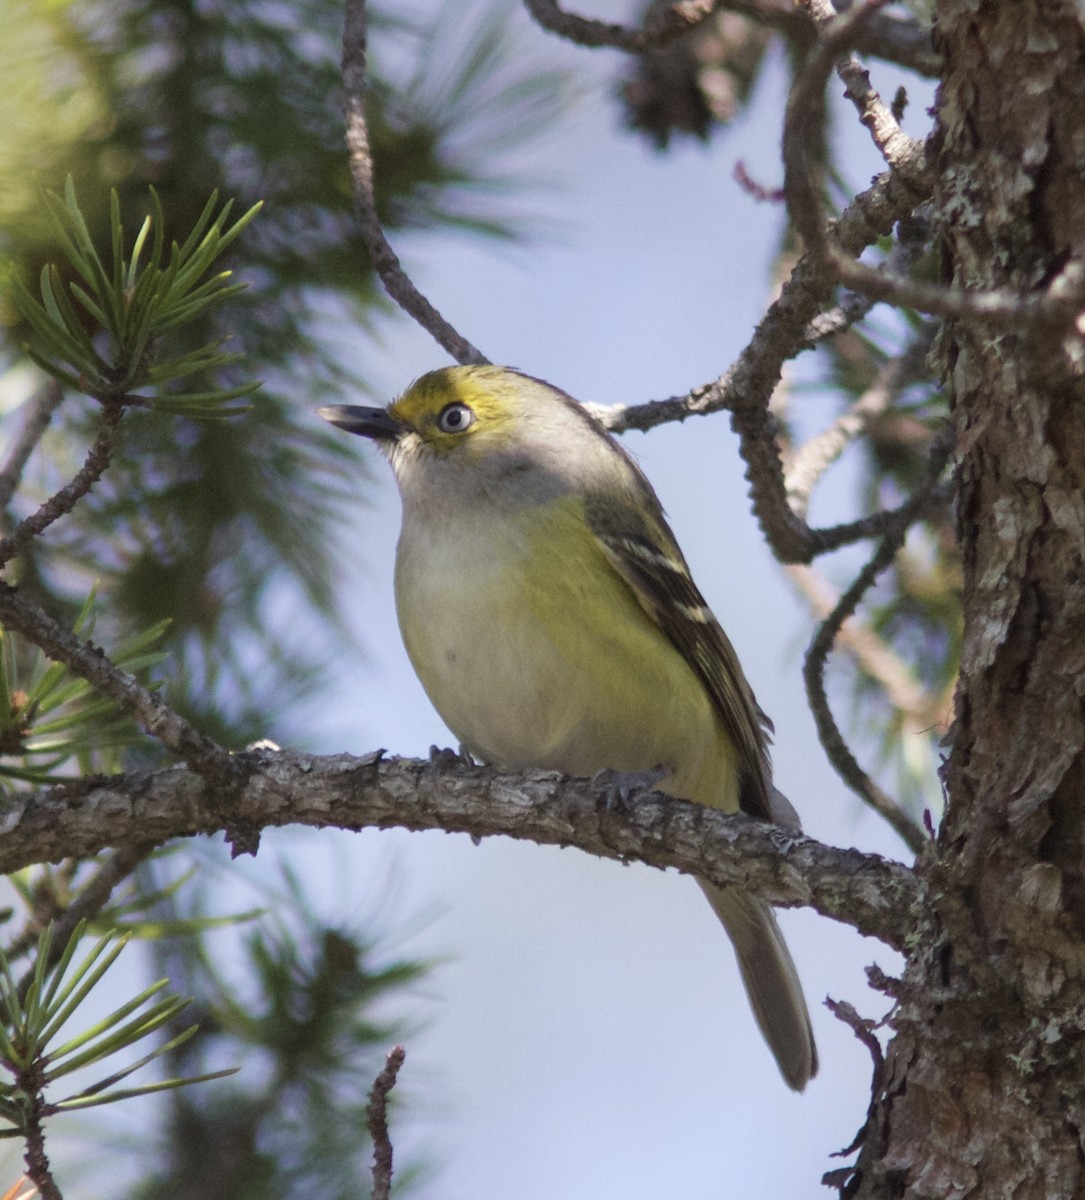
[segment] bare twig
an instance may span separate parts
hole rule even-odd
[[[852,45],[872,9],[884,0],[866,0],[835,20],[807,59],[794,84],[786,110],[783,141],[786,198],[789,215],[812,256],[845,286],[877,300],[943,317],[960,317],[983,321],[999,328],[1018,329],[1023,325],[1081,327],[1085,295],[1085,264],[1069,261],[1044,291],[1024,295],[1011,289],[976,290],[922,282],[864,265],[829,236],[824,222],[820,167],[809,147],[818,143],[811,130],[823,121],[825,86],[837,56]],[[925,190],[931,167],[922,153],[913,160],[907,154],[894,171],[914,189]]]
[[[871,84],[869,73],[853,52],[846,51],[836,56],[836,70],[845,87],[845,94],[852,102],[859,114],[861,123],[869,129],[873,140],[888,166],[905,174],[914,171],[927,172],[922,144],[904,133],[895,115]],[[806,4],[821,34],[830,37],[840,18],[831,0],[806,0]],[[855,44],[857,28],[861,28],[887,0],[867,0],[866,5],[856,5],[851,19],[858,22],[843,34],[850,46]]]
[[[827,998],[825,1004],[833,1015],[849,1027],[857,1039],[869,1052],[872,1062],[871,1101],[863,1124],[850,1145],[833,1153],[833,1157],[844,1157],[856,1151],[864,1142],[874,1112],[877,1099],[881,1094],[885,1063],[881,1046],[874,1032],[876,1025],[871,1019],[862,1018],[850,1003]]]
[[[346,0],[343,39],[342,72],[345,92],[344,115],[352,185],[360,233],[376,269],[390,297],[432,335],[449,354],[460,363],[482,363],[487,361],[480,351],[463,338],[414,285],[404,270],[384,234],[376,207],[373,160],[365,114],[365,100],[367,84],[366,59],[366,0]]]
[[[871,311],[875,302],[868,297],[855,292],[845,292],[844,296],[836,306],[817,316],[810,323],[806,332],[807,339],[812,343],[820,343],[847,330],[860,321]]]
[[[652,23],[641,29],[585,18],[563,11],[554,0],[525,0],[526,6],[541,26],[571,41],[589,48],[607,46],[633,53],[643,52],[689,30],[714,11],[731,11],[753,19],[799,42],[808,41],[813,30],[811,19],[793,0],[718,0],[714,3],[694,1],[670,6],[662,27]],[[879,13],[866,24],[857,37],[856,49],[906,67],[928,77],[938,76],[940,69],[940,58],[932,48],[929,30],[912,15]]]
[[[824,261],[828,256],[821,183],[822,166],[814,149],[821,141],[818,131],[825,121],[825,86],[837,60],[854,44],[856,33],[886,0],[863,0],[846,13],[820,25],[820,36],[795,79],[786,108],[782,144],[785,173],[785,194],[790,218],[811,251]],[[908,138],[905,143],[895,142],[892,166],[897,176],[915,193],[929,196],[933,182],[924,151]],[[899,127],[891,113],[882,106],[884,122],[875,121],[870,106],[875,104],[868,83],[865,92],[854,78],[861,116],[870,124],[878,126],[874,139],[893,140],[885,124]],[[851,76],[863,71],[857,62]]]
[[[724,409],[731,411],[733,426],[740,437],[740,451],[747,465],[755,514],[774,553],[782,562],[804,562],[829,549],[881,533],[888,518],[881,513],[828,531],[814,531],[788,505],[775,421],[768,407],[785,363],[810,343],[808,328],[833,293],[832,276],[812,254],[805,255],[731,368],[715,382],[695,388],[687,395],[638,405],[591,409],[609,429],[620,432],[630,428],[646,430],[659,424]],[[847,254],[858,254],[925,199],[893,174],[885,174],[855,199],[836,222],[831,235]]]
[[[525,6],[538,24],[545,29],[579,45],[590,48],[609,47],[636,54],[661,46],[694,28],[721,6],[719,0],[677,0],[643,28],[634,28],[580,16],[563,10],[555,0],[524,0]]]
[[[6,509],[20,483],[25,466],[49,425],[54,413],[64,399],[63,389],[57,380],[48,378],[29,401],[26,414],[18,437],[10,450],[0,473],[0,512]]]
[[[931,448],[924,486],[889,519],[883,538],[873,556],[816,631],[808,649],[804,663],[804,676],[808,699],[822,744],[837,773],[866,803],[883,816],[910,848],[918,854],[926,840],[924,831],[861,767],[844,738],[829,707],[824,678],[828,656],[846,621],[852,616],[862,597],[883,570],[891,564],[910,527],[925,505],[938,500],[940,488],[939,482],[953,448],[952,430],[948,425],[936,438]]]
[[[941,59],[932,46],[929,28],[912,14],[877,12],[856,31],[854,46],[859,52],[907,67],[918,74],[933,78],[941,73]],[[793,0],[725,0],[721,7],[763,22],[801,44],[810,41],[814,31],[811,17]]]
[[[38,510],[19,524],[12,534],[0,541],[0,566],[6,563],[58,518],[70,512],[77,502],[86,495],[108,467],[116,441],[118,427],[123,415],[124,407],[123,403],[107,402],[102,404],[102,420],[100,430],[80,470],[70,482],[41,505]]]
[[[132,677],[115,666],[101,649],[77,637],[8,585],[0,582],[0,624],[19,633],[55,661],[62,663],[130,715],[144,732],[160,741],[166,748],[183,759],[192,769],[223,786],[233,775],[232,756],[166,705],[156,693],[149,692]]]
[[[943,722],[936,706],[944,699],[941,695],[934,697],[924,688],[906,662],[897,655],[886,642],[865,625],[850,618],[840,627],[837,642],[848,651],[867,675],[879,684],[893,708],[905,715],[911,728],[918,731]],[[789,576],[806,598],[814,614],[822,621],[830,616],[839,602],[839,596],[825,578],[806,565],[792,565],[787,568]]]
[[[601,858],[677,868],[719,885],[741,884],[776,906],[806,905],[900,949],[912,926],[912,908],[919,898],[917,880],[908,868],[856,850],[840,850],[769,824],[647,792],[631,795],[627,812],[609,812],[593,782],[540,771],[506,772],[437,756],[433,761],[383,760],[379,753],[360,759],[345,755],[322,757],[286,753],[248,752],[237,755],[240,783],[225,795],[193,772],[177,767],[152,773],[83,780],[9,803],[0,816],[0,874],[37,862],[93,855],[106,846],[121,847],[215,832],[232,823],[261,828],[296,824],[313,827],[439,829],[480,837],[507,836],[539,844],[573,846]]]
[[[398,1044],[388,1053],[385,1066],[375,1079],[366,1108],[366,1124],[374,1145],[372,1175],[373,1179],[372,1200],[389,1200],[393,1170],[393,1148],[389,1135],[387,1119],[387,1104],[389,1094],[395,1085],[399,1071],[405,1061],[405,1048]]]
[[[888,410],[903,389],[913,382],[929,351],[933,330],[926,328],[908,345],[903,353],[888,360],[883,366],[874,382],[827,428],[807,441],[790,455],[785,474],[785,488],[790,504],[795,511],[805,514],[814,487],[827,468],[836,461],[850,443],[863,434],[873,419]]]
[[[908,522],[901,518],[893,530],[884,537],[873,556],[841,598],[835,609],[818,628],[809,646],[804,663],[804,677],[808,699],[822,745],[838,774],[863,800],[886,820],[913,852],[919,853],[927,839],[920,825],[862,769],[843,736],[829,707],[824,678],[826,662],[834,641],[845,620],[852,615],[862,597],[881,573],[891,564],[908,528]]]

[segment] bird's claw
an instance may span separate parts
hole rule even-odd
[[[601,770],[592,779],[592,788],[607,813],[621,812],[628,813],[640,794],[654,790],[667,773],[663,768],[654,768],[635,771]]]

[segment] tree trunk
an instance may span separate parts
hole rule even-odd
[[[957,430],[959,531],[963,568],[964,644],[950,757],[944,773],[949,807],[941,832],[918,865],[928,891],[892,1018],[894,1035],[852,1188],[858,1196],[1055,1198],[1085,1195],[1085,784],[1085,397],[1082,339],[1059,330],[1024,327],[1005,334],[974,322],[956,321],[944,329],[942,348]],[[938,103],[936,207],[948,283],[1037,294],[1068,263],[1085,255],[1085,14],[1070,0],[940,0],[935,34],[946,63]]]

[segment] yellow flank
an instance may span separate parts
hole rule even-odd
[[[673,794],[732,812],[738,809],[735,751],[698,676],[647,614],[594,537],[586,536],[582,499],[570,496],[495,519],[493,512],[477,532],[466,513],[457,523],[457,562],[442,562],[441,546],[430,544],[423,555],[401,557],[397,582],[401,623],[411,660],[436,708],[466,747],[484,759],[512,766],[535,766],[587,777],[606,767],[622,771],[664,769],[669,773],[659,786]]]

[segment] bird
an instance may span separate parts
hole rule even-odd
[[[588,410],[556,386],[512,368],[487,364],[447,367],[424,374],[385,409],[338,404],[318,410],[334,426],[373,441],[390,462],[403,503],[395,566],[397,617],[410,661],[432,703],[465,751],[477,760],[512,769],[550,769],[574,776],[654,774],[658,789],[673,797],[799,829],[799,816],[773,784],[769,754],[770,723],[758,705],[731,643],[698,589],[654,491],[635,461]],[[752,1012],[787,1085],[800,1092],[817,1071],[817,1053],[802,984],[770,905],[737,884],[723,887],[697,880],[733,944]]]

